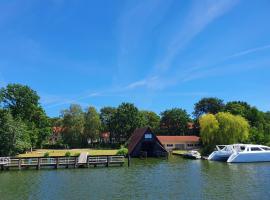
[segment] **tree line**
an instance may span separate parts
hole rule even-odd
[[[156,134],[165,135],[196,135],[201,136],[202,142],[206,149],[211,149],[216,144],[232,143],[241,141],[253,143],[270,144],[270,112],[263,112],[245,102],[238,101],[234,101],[226,103],[222,100],[217,98],[203,98],[194,105],[194,112],[190,116],[185,109],[177,108],[168,109],[158,114],[152,111],[140,110],[132,103],[123,103],[116,107],[105,106],[99,110],[91,106],[85,109],[79,105],[73,104],[61,112],[59,117],[55,118],[48,117],[45,112],[40,103],[40,98],[37,93],[28,86],[17,84],[9,84],[5,87],[2,87],[0,91],[0,155],[13,155],[23,152],[32,148],[42,148],[47,142],[52,133],[52,127],[62,127],[62,140],[57,141],[71,148],[78,147],[88,147],[93,145],[99,138],[101,132],[110,132],[110,142],[116,144],[125,144],[134,130],[139,127],[149,126]]]

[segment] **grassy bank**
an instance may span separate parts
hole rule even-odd
[[[173,153],[171,154],[178,155],[182,155],[188,152],[185,150],[175,150],[171,152]]]
[[[62,150],[48,149],[40,149],[30,152],[18,155],[18,157],[26,157],[24,158],[31,157],[43,157],[46,152],[50,153],[49,154],[49,156],[65,156],[66,152],[70,152],[71,154],[71,156],[77,155],[82,152],[88,152],[89,155],[116,155],[116,154],[118,150],[105,150],[87,149],[66,149]]]

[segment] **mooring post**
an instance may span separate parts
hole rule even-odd
[[[89,168],[89,156],[87,156],[87,168]]]
[[[58,158],[57,156],[56,161],[55,169],[58,169],[59,163],[59,156]]]
[[[75,169],[77,165],[77,157],[75,157],[74,166]]]
[[[38,158],[38,163],[36,169],[39,170],[40,168],[41,163],[40,162],[40,158]]]
[[[18,163],[18,167],[20,171],[21,169],[21,158],[19,158]]]
[[[107,156],[107,160],[106,167],[109,167],[109,156]]]
[[[130,154],[128,154],[128,167],[130,167],[130,160],[131,162]]]

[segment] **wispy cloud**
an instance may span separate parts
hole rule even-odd
[[[142,51],[143,44],[146,39],[151,36],[152,31],[157,27],[165,16],[170,7],[172,0],[162,1],[164,0],[145,0],[143,1],[126,1],[123,12],[120,14],[118,22],[118,28],[119,36],[118,41],[119,45],[117,55],[117,61],[115,77],[114,78],[115,82],[119,82],[119,78],[120,76],[122,81],[128,81],[130,76],[131,76],[136,72],[136,68],[130,64],[137,61],[137,57],[133,57]]]
[[[184,24],[181,24],[181,28],[178,29],[180,30],[169,38],[173,38],[168,42],[166,53],[165,51],[164,56],[161,60],[160,59],[156,65],[157,70],[166,70],[170,68],[173,61],[179,52],[193,39],[201,32],[212,22],[219,17],[220,17],[232,9],[236,5],[238,1],[234,0],[229,0],[225,1],[221,0],[215,1],[210,0],[206,1],[194,1],[192,7],[186,17]]]
[[[254,48],[249,49],[239,52],[236,53],[228,57],[229,58],[233,58],[242,56],[246,55],[260,51],[267,50],[265,49],[270,49],[270,45],[264,45],[266,46],[262,46]]]
[[[131,90],[129,89],[134,89],[140,87],[152,88],[157,84],[154,84],[158,81],[158,77],[156,76],[152,77],[150,77],[150,78],[137,81],[134,82],[129,84],[126,88],[126,89]]]

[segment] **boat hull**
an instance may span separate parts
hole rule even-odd
[[[215,161],[217,161],[226,162],[231,155],[232,153],[223,152],[217,151],[215,151],[209,155],[208,160]]]
[[[227,162],[230,163],[240,163],[257,162],[270,162],[270,152],[253,152],[255,153],[247,152],[239,152],[241,153],[233,154],[228,158]]]

